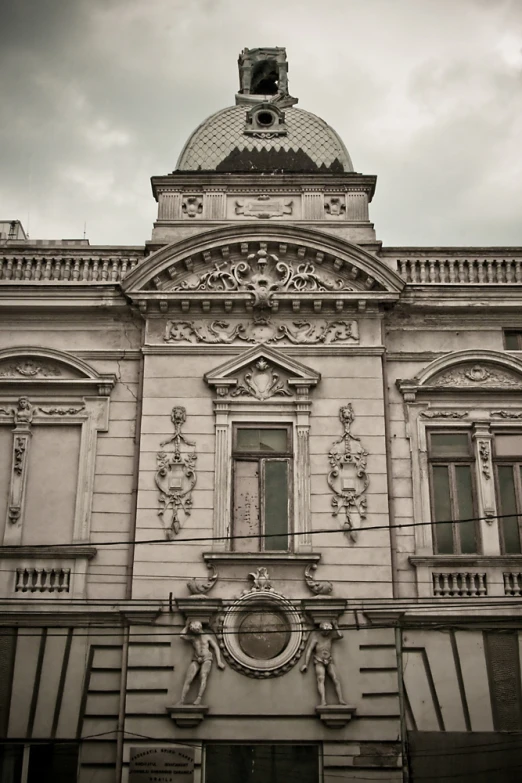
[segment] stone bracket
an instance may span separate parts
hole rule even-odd
[[[193,728],[198,726],[204,719],[209,711],[209,707],[205,705],[176,705],[165,708],[170,717],[179,728]]]
[[[328,728],[337,729],[344,728],[356,713],[356,707],[349,705],[324,705],[315,707],[316,714],[319,718]]]

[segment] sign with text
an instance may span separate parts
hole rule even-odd
[[[130,747],[129,783],[193,783],[194,777],[194,763],[195,749],[188,746],[173,746],[157,748]]]

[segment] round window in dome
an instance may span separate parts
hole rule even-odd
[[[275,115],[271,112],[266,110],[261,110],[255,115],[255,119],[258,125],[266,128],[270,127],[274,124],[276,119]]]

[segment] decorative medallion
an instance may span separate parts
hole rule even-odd
[[[280,676],[292,668],[297,662],[302,653],[306,639],[303,618],[295,606],[284,596],[272,588],[268,571],[264,566],[249,575],[253,583],[251,588],[243,592],[242,596],[233,603],[219,620],[217,632],[221,649],[228,663],[239,672],[254,678],[264,678]]]
[[[182,211],[183,217],[191,218],[195,218],[201,215],[203,211],[203,200],[202,196],[184,196],[182,202]]]
[[[168,540],[172,540],[179,532],[184,518],[190,515],[192,504],[192,491],[196,483],[197,478],[195,465],[197,458],[194,442],[190,441],[181,433],[181,429],[186,420],[186,409],[181,406],[177,406],[172,409],[171,418],[174,428],[174,435],[160,444],[162,447],[169,444],[173,444],[173,451],[160,451],[157,455],[157,469],[155,475],[155,481],[160,493],[159,501],[160,507],[158,514],[166,525],[166,535]],[[182,444],[191,448],[191,451],[182,452]]]
[[[366,472],[366,463],[368,454],[361,445],[359,438],[351,434],[351,426],[354,419],[353,406],[349,403],[340,409],[339,417],[344,430],[342,437],[334,443],[328,454],[330,469],[327,478],[328,485],[334,494],[332,499],[333,515],[336,516],[344,510],[344,516],[343,531],[353,543],[357,540],[357,534],[362,520],[366,519],[366,510],[367,506],[366,491],[369,485],[369,478]]]

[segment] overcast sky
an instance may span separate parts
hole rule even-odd
[[[90,244],[142,244],[149,238],[157,207],[150,190],[150,176],[172,172],[187,135],[209,114],[233,103],[238,84],[237,56],[242,47],[287,46],[290,92],[299,98],[299,106],[323,117],[343,137],[357,171],[379,176],[370,215],[384,245],[522,245],[522,0],[0,0],[0,219],[20,219],[33,238],[81,238],[86,221]]]

